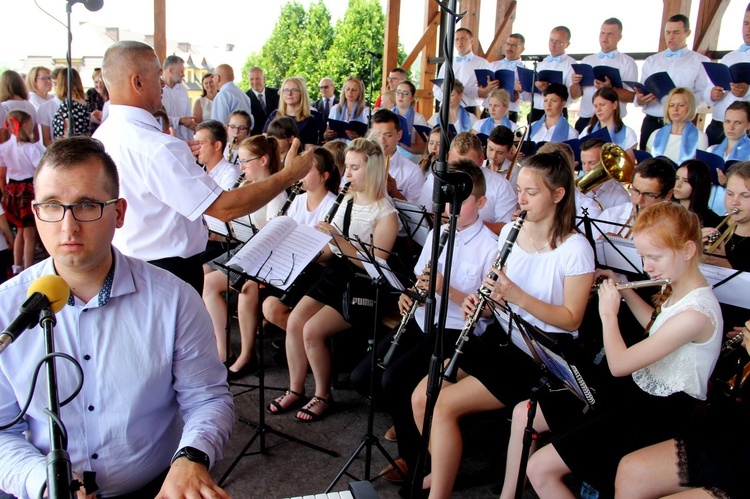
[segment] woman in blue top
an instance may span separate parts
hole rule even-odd
[[[696,113],[696,98],[690,89],[682,87],[677,87],[670,92],[664,110],[664,127],[654,131],[648,139],[646,150],[654,156],[666,156],[678,164],[690,159],[695,159],[697,149],[706,150],[708,146],[708,139],[706,134],[696,128],[692,121]]]

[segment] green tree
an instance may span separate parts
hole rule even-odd
[[[289,70],[288,76],[302,76],[306,78],[311,101],[319,98],[318,82],[327,75],[324,68],[319,61],[324,61],[330,50],[334,37],[334,29],[331,23],[331,14],[322,0],[310,4],[306,17],[304,36],[299,39],[298,53]]]
[[[330,77],[334,79],[340,89],[345,79],[351,75],[362,79],[369,90],[370,82],[370,58],[368,51],[383,53],[385,18],[379,0],[349,0],[348,8],[343,18],[337,22],[335,37],[327,58],[322,65]],[[375,88],[379,88],[382,75],[381,60],[375,60],[373,68],[373,80],[375,84]]]
[[[247,77],[247,72],[250,67],[256,66],[262,68],[266,79],[266,85],[271,86],[277,86],[289,73],[290,69],[296,60],[300,49],[300,40],[305,37],[307,15],[303,6],[297,1],[293,0],[282,7],[277,23],[268,39],[262,48],[259,54],[255,53],[251,54],[244,66],[242,77],[239,86],[246,90],[250,87]]]

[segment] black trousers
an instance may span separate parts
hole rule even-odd
[[[399,454],[406,462],[409,470],[413,470],[417,459],[420,440],[420,434],[415,422],[411,402],[412,393],[421,380],[428,374],[429,365],[435,343],[435,334],[425,335],[413,320],[407,327],[406,333],[402,335],[396,353],[387,369],[376,367],[374,389],[374,397],[385,406],[392,417],[397,436]],[[352,386],[363,396],[369,395],[372,352],[360,362],[351,375]],[[460,331],[446,329],[442,344],[443,358],[450,357]],[[382,359],[390,347],[393,333],[387,335],[379,342],[375,350],[377,359]]]
[[[656,130],[664,126],[664,119],[662,118],[649,115],[646,115],[643,120],[641,129],[640,138],[639,149],[645,151],[646,149],[646,145],[651,134]]]
[[[170,272],[192,286],[201,296],[202,294],[204,279],[201,259],[201,253],[188,258],[174,257],[165,258],[147,262]]]

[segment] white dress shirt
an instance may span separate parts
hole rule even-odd
[[[611,179],[604,182],[595,193],[591,190],[587,195],[587,196],[597,201],[603,210],[622,204],[630,203],[630,197],[625,187],[614,179]]]
[[[562,71],[563,84],[567,87],[569,91],[573,83],[572,79],[574,72],[571,65],[577,62],[573,57],[563,53],[560,57],[561,61],[550,61],[550,56],[545,57],[542,61],[537,64],[537,71],[540,72],[544,70]],[[534,109],[543,109],[543,95],[535,92],[534,95]],[[574,99],[569,95],[566,105],[566,107],[572,103]]]
[[[233,428],[233,401],[226,382],[226,371],[218,357],[210,318],[198,294],[188,285],[168,272],[124,255],[113,249],[114,271],[110,289],[107,285],[87,304],[76,298],[56,314],[55,349],[76,359],[83,368],[83,390],[59,413],[68,430],[68,448],[74,472],[94,471],[102,496],[112,497],[138,490],[168,467],[175,452],[186,445],[198,448],[209,456],[212,465],[220,460]],[[22,499],[36,498],[46,477],[45,455],[49,450],[46,383],[41,376],[24,421],[0,433],[0,488]],[[14,342],[0,358],[0,422],[8,422],[18,413],[32,384],[35,365],[44,354],[44,335],[37,325]],[[0,308],[0,323],[9,324],[26,296],[28,287],[39,275],[54,274],[53,260],[47,259],[0,286],[0,301],[8,306]],[[69,397],[79,381],[70,363],[58,360],[56,364],[60,398]]]
[[[162,90],[162,103],[169,117],[170,124],[175,131],[176,137],[182,140],[192,140],[194,135],[193,131],[186,127],[179,124],[180,118],[192,116],[192,110],[190,106],[190,100],[186,88],[183,83],[179,83],[171,87],[165,85]]]
[[[109,118],[95,131],[94,137],[101,141],[118,167],[120,175],[120,195],[128,201],[128,212],[123,225],[115,234],[113,244],[125,254],[148,261],[171,257],[191,257],[205,250],[207,235],[201,216],[223,191],[196,163],[195,159],[186,143],[162,132],[155,118],[148,112],[140,108],[111,104]]]
[[[459,61],[455,59],[460,56],[454,57],[453,68],[455,78],[464,85],[463,100],[466,106],[482,106],[482,99],[478,97],[478,88],[476,76],[474,72],[475,69],[490,69],[490,65],[487,60],[471,52],[465,57],[470,57],[468,61],[463,60]],[[443,91],[437,85],[433,85],[433,93],[436,99],[441,103],[443,99]],[[439,71],[438,78],[445,78],[445,65],[443,65]]]
[[[208,174],[215,182],[225,190],[230,190],[235,184],[242,172],[238,166],[227,161],[223,156],[219,163],[218,162]]]
[[[710,62],[710,59],[687,48],[683,48],[682,57],[665,57],[666,51],[649,56],[645,61],[642,67],[641,83],[645,81],[651,75],[660,72],[667,72],[676,86],[689,88],[694,94],[699,105],[709,82],[702,62]],[[643,107],[643,112],[651,116],[664,118],[664,106],[668,97],[666,95],[661,102],[652,102]]]
[[[254,119],[252,113],[250,98],[232,82],[228,82],[222,85],[214,99],[211,114],[211,119],[216,120],[223,124],[227,124],[230,115],[236,111],[243,110],[249,114],[251,118],[251,124],[250,128],[252,129],[254,125]]]
[[[397,151],[390,157],[389,173],[396,181],[397,188],[404,196],[409,203],[418,203],[422,187],[425,181],[425,177],[419,166],[414,163]]]
[[[587,56],[583,58],[582,63],[588,64],[593,67],[598,66],[607,66],[619,69],[621,80],[634,81],[638,81],[638,70],[635,62],[633,58],[616,50],[609,53],[612,57],[604,56],[600,57],[601,53],[593,54]],[[594,114],[593,101],[593,96],[597,89],[593,86],[582,87],[582,97],[578,113],[579,117],[591,118]],[[623,118],[627,115],[627,104],[624,102],[620,102],[620,113]]]
[[[726,110],[732,103],[739,100],[746,101],[750,101],[750,88],[743,97],[736,97],[729,91],[725,92],[724,97],[718,101],[711,100],[711,89],[715,86],[709,78],[704,92],[703,99],[712,106],[712,119],[723,122]],[[743,62],[750,62],[750,50],[744,51],[738,49],[725,55],[720,62],[729,67],[735,64]]]

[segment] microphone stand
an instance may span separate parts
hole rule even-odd
[[[374,69],[374,60],[376,56],[373,52],[367,51],[370,57],[369,74],[369,96],[370,104],[368,107],[368,126],[370,126],[372,115],[372,110],[374,103],[373,97]]]
[[[67,435],[60,417],[60,407],[54,353],[54,336],[53,331],[56,321],[54,313],[49,306],[42,310],[40,324],[44,332],[45,352],[47,356],[46,365],[48,404],[49,428],[50,450],[46,457],[47,473],[47,485],[48,497],[55,499],[62,498],[74,498],[79,487],[78,481],[73,482],[72,466],[67,448]]]
[[[103,2],[80,0],[66,0],[67,29],[67,52],[66,56],[67,70],[67,92],[66,103],[68,110],[68,124],[66,136],[71,137],[73,133],[72,85],[73,80],[72,75],[72,51],[71,47],[72,43],[71,17],[72,7],[74,3],[84,3],[85,7],[90,11],[96,11],[101,8]]]
[[[443,297],[448,297],[450,286],[451,264],[455,242],[456,222],[462,201],[471,193],[472,182],[468,174],[461,172],[448,172],[447,155],[450,145],[449,129],[445,124],[449,123],[449,106],[442,106],[440,111],[441,139],[438,157],[434,167],[433,202],[433,234],[440,234],[441,214],[444,213],[446,200],[452,197],[451,208],[452,213],[449,236],[446,247],[445,267],[443,273]],[[437,322],[435,349],[430,362],[426,394],[427,396],[421,441],[409,497],[416,498],[421,491],[433,413],[441,383],[442,341],[449,300],[445,299],[441,300],[439,319],[435,320],[435,300],[437,272],[430,272],[429,285],[425,301],[425,318],[424,331],[427,336],[431,334]],[[443,89],[443,96],[449,96],[452,91],[455,79],[452,67],[455,28],[457,23],[466,13],[456,14],[456,0],[447,0],[451,5],[446,5],[440,0],[435,0],[446,15],[448,26],[445,30],[445,75]],[[440,237],[433,237],[430,263],[432,269],[438,269]]]

